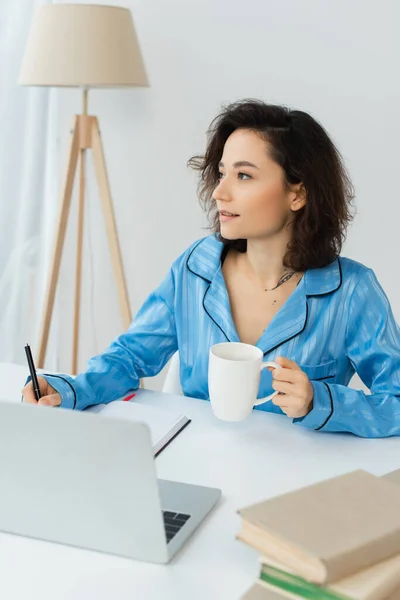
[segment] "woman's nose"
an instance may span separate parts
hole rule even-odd
[[[220,179],[215,189],[213,194],[213,198],[216,200],[221,200],[228,201],[231,199],[230,196],[229,189],[225,179]]]

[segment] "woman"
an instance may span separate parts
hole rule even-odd
[[[200,196],[213,221],[213,234],[195,243],[178,258],[161,284],[147,299],[128,330],[114,341],[104,353],[91,359],[85,372],[73,379],[67,375],[40,377],[41,404],[81,409],[96,403],[111,401],[138,387],[140,378],[156,375],[179,349],[181,386],[186,395],[208,400],[207,374],[209,349],[214,344],[225,341],[241,341],[256,345],[264,352],[265,360],[276,361],[282,366],[273,371],[272,388],[280,392],[270,403],[260,406],[261,410],[284,413],[297,425],[313,430],[350,432],[365,437],[400,435],[400,333],[387,298],[372,270],[354,261],[339,256],[351,214],[352,188],[338,151],[323,128],[307,113],[253,101],[242,101],[227,107],[213,122],[205,156],[192,158],[189,164],[200,171]],[[347,387],[355,370],[371,391],[371,396]],[[271,394],[271,375],[265,372],[261,380],[259,397]],[[24,401],[34,403],[35,399],[30,382],[23,390]]]

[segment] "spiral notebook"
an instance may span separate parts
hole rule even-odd
[[[150,432],[154,456],[158,456],[168,445],[191,421],[188,417],[182,414],[173,414],[167,409],[162,409],[136,402],[134,400],[126,399],[113,401],[108,404],[100,404],[88,408],[85,412],[96,413],[105,417],[126,419],[144,423],[148,425]]]

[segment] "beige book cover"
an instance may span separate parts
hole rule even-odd
[[[263,554],[275,557],[277,561],[294,570],[307,580],[323,584],[341,579],[400,553],[400,488],[386,479],[377,477],[362,470],[358,470],[299,489],[240,510],[242,518],[242,529],[238,536],[240,540],[257,549]]]
[[[398,470],[392,471],[382,476],[381,478],[393,483],[394,483],[400,486],[400,469],[396,469]]]
[[[355,600],[384,600],[400,589],[400,555],[398,555],[373,566],[356,574],[331,584],[330,588],[335,591],[339,592],[348,596]]]
[[[256,582],[241,598],[241,600],[283,600],[283,596],[280,594],[257,583]]]

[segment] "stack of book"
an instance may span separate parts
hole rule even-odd
[[[297,490],[239,510],[242,519],[242,527],[237,538],[261,553],[261,565],[259,579],[241,599],[246,600],[281,600],[287,598],[314,600],[400,600],[400,469],[380,478],[361,470],[356,471]]]

